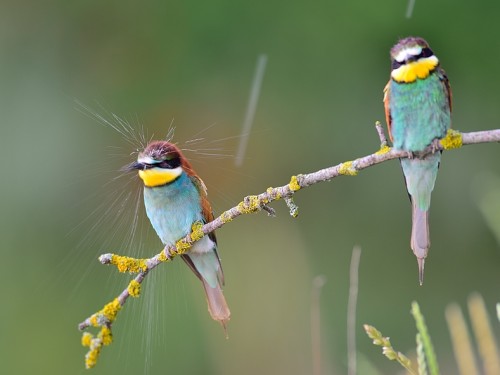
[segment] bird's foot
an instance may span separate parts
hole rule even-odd
[[[415,153],[412,151],[407,151],[407,158],[411,160],[415,158]]]
[[[441,146],[440,141],[440,139],[435,138],[432,142],[430,146],[431,146],[431,150],[432,154],[440,150]]]
[[[168,245],[166,246],[165,246],[163,251],[165,255],[168,260],[171,260],[173,257],[171,250],[171,249]]]

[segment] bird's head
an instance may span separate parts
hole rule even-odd
[[[439,61],[430,48],[428,43],[424,39],[417,37],[408,37],[400,40],[397,44],[393,46],[390,52],[391,58],[391,78],[400,83],[410,83],[420,79],[425,79],[434,71],[439,64]]]
[[[147,187],[156,187],[166,185],[174,181],[184,173],[190,174],[194,173],[188,161],[183,156],[181,151],[175,144],[165,141],[152,141],[147,146],[138,156],[137,161],[128,165],[123,168],[124,171],[138,170],[139,176]]]

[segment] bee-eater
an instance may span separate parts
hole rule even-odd
[[[139,153],[137,161],[127,166],[125,170],[137,170],[144,184],[144,202],[147,215],[157,234],[165,246],[175,245],[177,241],[191,232],[192,224],[196,222],[206,223],[213,220],[213,213],[207,197],[207,191],[205,185],[176,145],[166,141],[151,141],[143,151]],[[194,273],[202,281],[208,304],[208,309],[212,318],[220,322],[225,329],[231,314],[222,291],[224,280],[220,259],[217,253],[217,241],[213,232],[194,243],[192,247],[182,258]]]
[[[408,151],[408,158],[400,159],[407,189],[412,205],[412,222],[411,247],[418,261],[420,286],[423,282],[424,264],[430,246],[429,225],[429,211],[432,191],[434,187],[442,152],[435,152],[422,157],[419,153],[445,136],[451,125],[451,92],[448,79],[437,58],[424,39],[417,37],[408,37],[399,41],[390,51],[392,69],[390,79],[384,90],[384,104],[389,135],[395,149]]]

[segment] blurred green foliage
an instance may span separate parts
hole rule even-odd
[[[231,155],[235,153],[257,56],[265,52],[269,59],[243,169],[234,168],[233,159],[187,154],[207,185],[216,213],[235,204],[243,197],[289,181],[290,175],[315,170],[373,152],[379,146],[373,123],[383,119],[382,90],[389,76],[388,50],[398,38],[412,34],[427,38],[449,75],[454,95],[453,127],[463,131],[498,128],[500,116],[498,18],[500,4],[492,2],[416,1],[412,19],[405,19],[406,3],[399,1],[288,2],[182,1],[130,2],[116,1],[3,1],[0,5],[0,104],[2,135],[0,142],[5,169],[0,184],[2,208],[0,236],[3,295],[0,317],[2,372],[13,374],[82,374],[85,354],[76,325],[125,288],[130,278],[97,263],[97,255],[106,252],[148,256],[161,248],[143,214],[135,176],[117,178],[119,167],[133,159],[133,149],[117,132],[88,118],[75,108],[75,99],[92,106],[101,114],[111,111],[162,138],[173,120],[178,142],[205,136],[200,147]],[[361,323],[370,322],[385,332],[398,332],[398,349],[413,347],[414,335],[408,305],[417,299],[425,312],[443,374],[456,372],[443,312],[450,301],[463,301],[471,291],[481,292],[491,313],[498,298],[500,253],[497,241],[471,195],[471,187],[481,173],[500,175],[498,144],[487,144],[445,153],[433,198],[431,218],[432,247],[426,266],[425,285],[418,287],[416,261],[409,248],[410,210],[399,165],[391,161],[350,177],[306,189],[295,195],[301,216],[292,220],[281,203],[275,204],[279,217],[272,219],[263,214],[238,219],[217,232],[227,281],[225,292],[233,314],[227,341],[217,324],[209,319],[200,285],[181,263],[158,268],[146,282],[142,297],[128,303],[114,327],[115,343],[105,351],[93,373],[305,374],[312,368],[309,318],[311,281],[317,273],[328,278],[321,297],[325,372],[343,374],[346,370],[346,313],[349,259],[354,243],[362,246],[358,309],[358,351],[384,374],[394,369],[381,359],[362,332]]]

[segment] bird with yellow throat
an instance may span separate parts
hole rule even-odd
[[[144,185],[144,202],[147,215],[157,234],[165,246],[171,246],[191,232],[192,225],[197,222],[206,223],[213,220],[213,215],[210,203],[207,198],[207,191],[204,183],[176,145],[167,141],[151,141],[143,151],[139,153],[137,161],[125,167],[127,171],[137,170]],[[193,244],[192,248],[181,256],[184,261],[203,284],[210,314],[213,319],[220,322],[225,329],[230,316],[230,311],[223,294],[224,276],[217,250],[217,240],[213,232]]]
[[[389,135],[395,149],[408,151],[408,158],[401,159],[401,164],[412,206],[411,248],[417,258],[419,270],[419,281],[422,286],[424,273],[424,263],[430,247],[429,222],[429,208],[441,158],[441,152],[435,152],[425,155],[420,155],[426,148],[445,136],[451,125],[451,92],[448,79],[437,58],[426,41],[419,37],[407,37],[399,41],[390,51],[392,69],[390,79],[384,90],[384,104]]]

